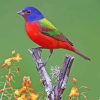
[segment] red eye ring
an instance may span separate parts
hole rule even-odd
[[[26,14],[31,14],[31,10],[29,10],[27,11],[23,12]]]

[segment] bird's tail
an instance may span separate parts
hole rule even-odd
[[[74,52],[83,58],[90,61],[91,59],[90,58],[86,56],[82,53],[76,49],[74,49]]]

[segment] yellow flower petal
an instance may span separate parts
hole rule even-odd
[[[13,56],[13,60],[19,62],[21,59],[22,61],[22,59],[19,53],[18,52],[14,58]]]
[[[8,66],[11,65],[12,58],[9,58],[5,60],[4,64],[7,64]]]
[[[77,88],[76,87],[72,87],[71,91],[69,95],[70,98],[79,96],[79,92]]]
[[[12,55],[16,54],[16,51],[14,49],[12,52]]]
[[[37,100],[37,99],[39,95],[34,93],[30,93],[30,100]]]
[[[20,95],[22,96],[17,99],[18,100],[27,100],[26,95],[24,94],[22,95]]]
[[[18,88],[15,92],[15,95],[19,96],[20,94]]]

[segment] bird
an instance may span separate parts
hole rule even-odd
[[[49,49],[50,51],[50,57],[51,55],[55,49],[63,49],[68,50],[77,54],[83,58],[87,60],[90,60],[90,58],[85,55],[75,48],[72,42],[60,31],[58,31],[60,30],[56,28],[55,25],[52,24],[36,7],[28,6],[17,12],[19,15],[23,16],[25,23],[25,29],[28,36],[33,42],[40,46],[40,48],[45,49]]]

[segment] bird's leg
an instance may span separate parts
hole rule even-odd
[[[45,65],[46,65],[50,58],[53,52],[53,49],[50,49],[50,54],[48,58],[46,60]]]
[[[50,54],[49,57],[46,60],[44,64],[45,67],[47,63],[48,62],[53,52],[53,49],[50,49]],[[46,49],[41,47],[37,47],[37,48],[35,48],[35,49],[40,49],[42,51],[42,49]],[[41,53],[40,53],[40,56],[41,56]],[[34,49],[34,48],[33,48]]]

